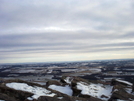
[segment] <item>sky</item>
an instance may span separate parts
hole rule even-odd
[[[134,58],[134,0],[0,0],[0,63],[14,63],[37,62],[49,62],[72,61],[98,60],[113,59],[129,59]]]

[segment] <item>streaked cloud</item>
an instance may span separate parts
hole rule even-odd
[[[134,15],[134,0],[128,0],[124,1],[120,0],[69,0],[22,0],[24,1],[18,0],[1,0],[0,3],[0,52],[1,58],[0,56],[1,63],[14,62],[38,62],[61,61],[87,60],[102,59],[115,59],[130,58],[134,57],[134,25],[133,17]]]

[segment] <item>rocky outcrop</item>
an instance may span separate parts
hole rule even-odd
[[[88,81],[84,79],[77,77],[62,77],[61,81],[57,81],[51,80],[53,81],[48,81],[45,86],[20,80],[5,80],[4,82],[0,83],[0,100],[9,101],[117,101],[117,99],[128,101],[134,101],[134,94],[132,93],[133,85],[130,83],[126,81],[120,80],[114,80],[114,78],[111,82],[111,86],[104,83],[98,82],[99,81],[94,82]],[[13,83],[11,82],[25,83],[33,87],[40,87],[44,88],[48,90],[52,93],[56,95],[52,96],[47,96],[43,95],[39,97],[36,99],[31,99],[34,94],[26,91],[18,90],[11,88],[7,87],[6,84],[9,83]],[[59,92],[48,87],[52,85],[55,85],[59,87],[66,87],[66,85],[70,88],[68,89],[72,89],[73,93],[72,96],[70,96],[64,93],[61,93],[59,89]],[[30,99],[27,98],[31,97],[30,98]],[[26,87],[25,89],[27,89]],[[84,91],[85,89],[85,93]],[[108,93],[110,94],[107,94]]]
[[[95,101],[97,100],[88,99],[75,97],[64,95],[61,96],[63,97],[45,97],[43,96],[38,99],[38,101]]]
[[[134,91],[134,83],[132,86],[132,94]]]
[[[90,97],[92,98],[87,99],[85,98],[81,98],[73,96],[69,96],[67,95],[54,90],[49,89],[51,92],[55,94],[56,95],[52,97],[46,96],[41,96],[37,99],[27,99],[31,96],[33,96],[33,94],[31,93],[19,90],[16,90],[8,87],[7,88],[6,83],[18,82],[16,83],[25,83],[31,86],[39,86],[37,85],[39,84],[35,85],[37,84],[34,85],[34,83],[29,83],[24,81],[18,80],[8,80],[10,81],[6,81],[2,84],[0,84],[0,100],[9,101],[101,101],[99,100],[95,100],[97,99]],[[61,85],[59,82],[55,81],[51,81],[47,83],[49,84],[47,85],[51,84],[49,85],[54,84]],[[41,84],[40,87],[42,87]]]
[[[113,101],[118,99],[128,101],[134,101],[133,98],[134,100],[134,95],[128,93],[122,90],[117,91],[113,92],[113,93],[111,97],[108,101]]]
[[[109,98],[105,95],[102,95],[101,98],[106,98],[109,100],[108,101],[113,101],[117,100],[118,99],[122,100],[133,101],[132,99],[134,99],[134,94],[132,92],[134,91],[134,87],[133,84],[126,81],[113,79],[111,82],[111,86],[113,87],[111,91],[111,96]],[[90,82],[84,79],[76,77],[64,77],[63,76],[62,81],[64,81],[64,83],[69,83],[71,85],[73,92],[73,96],[77,96],[85,98],[90,98],[93,96],[84,94],[80,93],[82,92],[81,90],[77,88],[77,83],[79,82],[83,82],[87,84],[87,85],[91,85],[89,84],[94,83],[92,82]],[[96,81],[94,82],[96,83],[100,84],[102,82]],[[107,83],[103,83],[101,84],[105,84]],[[106,100],[103,101],[107,101],[108,100]]]
[[[71,82],[71,87],[73,91],[73,96],[77,96],[85,98],[90,98],[92,96],[88,95],[85,95],[81,94],[81,89],[80,91],[77,87],[77,83],[80,82],[84,82],[89,84],[89,82],[88,81],[78,77],[74,77],[72,81]]]
[[[13,97],[9,97],[8,95],[1,93],[0,94],[0,100],[11,101],[17,101],[19,100],[15,100]]]
[[[133,84],[126,81],[121,80],[117,79],[113,79],[112,78],[111,83],[112,86],[117,85],[130,86],[134,85]]]
[[[55,80],[51,80],[51,81],[46,82],[46,87],[50,87],[48,86],[53,85],[61,86],[63,84]]]
[[[34,94],[22,91],[12,89],[5,86],[0,86],[0,90],[1,96],[0,94],[1,97],[0,98],[6,100],[10,100],[9,101],[11,100],[12,101],[13,98],[14,101],[23,101],[28,98],[28,97],[33,95]],[[3,94],[3,95],[2,96],[2,94]],[[2,97],[3,97],[4,98],[2,98]],[[5,98],[6,98],[7,99],[5,99]],[[16,99],[17,100],[15,100],[15,99]]]
[[[113,79],[111,82],[111,85],[113,85],[113,89],[112,92],[113,90],[111,98],[107,101],[114,101],[118,99],[128,101],[133,101],[134,97],[134,94],[132,92],[133,85],[130,83],[126,81]]]

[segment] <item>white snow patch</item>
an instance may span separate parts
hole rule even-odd
[[[114,92],[118,91],[118,89],[115,89]]]
[[[104,100],[106,100],[107,101],[110,97],[112,93],[111,94],[112,90],[113,87],[108,85],[98,84],[92,84],[94,83],[89,84],[82,82],[78,82],[77,85],[77,89],[81,90],[81,93],[84,95],[90,95],[97,98]],[[103,95],[107,96],[107,98],[105,97],[102,98],[101,96]]]
[[[25,91],[35,94],[31,97],[34,99],[38,99],[38,97],[43,96],[48,96],[52,97],[56,95],[55,93],[50,93],[52,92],[44,88],[35,86],[33,87],[34,86],[30,86],[25,83],[19,83],[13,82],[11,83],[7,83],[6,86],[10,88],[12,88],[18,90]],[[30,99],[29,97],[28,99]]]
[[[128,85],[132,86],[133,84],[127,81],[116,79],[116,81],[124,83]]]
[[[22,73],[34,73],[36,71],[33,69],[21,69],[15,72]]]
[[[63,97],[58,97],[58,99],[63,99]]]
[[[27,99],[32,101],[34,99],[32,97],[28,97]]]
[[[77,71],[76,67],[75,69],[63,69],[60,71],[65,72],[76,72]]]
[[[72,78],[70,77],[66,77],[64,80],[66,83],[71,84]]]
[[[61,86],[54,85],[50,85],[48,88],[55,90],[68,95],[71,96],[72,96],[73,91],[72,90],[67,84],[65,87]]]

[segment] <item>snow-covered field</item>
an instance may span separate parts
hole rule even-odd
[[[55,93],[50,93],[52,92],[44,88],[35,86],[30,86],[25,83],[19,83],[13,82],[11,83],[7,83],[6,86],[10,88],[12,88],[18,90],[25,91],[35,94],[31,97],[29,97],[27,98],[32,100],[33,99],[37,99],[41,96],[48,96],[52,97],[56,95]]]
[[[90,68],[89,70],[93,72],[94,73],[102,72],[101,71],[101,69],[97,68]]]
[[[75,72],[79,69],[61,69],[62,72]]]
[[[112,93],[111,94],[112,90],[113,87],[111,86],[100,84],[95,84],[91,83],[90,85],[86,83],[82,82],[78,82],[77,85],[77,89],[81,90],[81,93],[85,95],[90,95],[97,98],[104,100],[106,100],[107,101],[110,97]],[[103,95],[108,96],[106,97],[102,97]]]
[[[65,87],[61,86],[54,85],[50,85],[49,88],[60,92],[66,94],[70,96],[72,96],[73,92],[71,88],[67,85]]]

